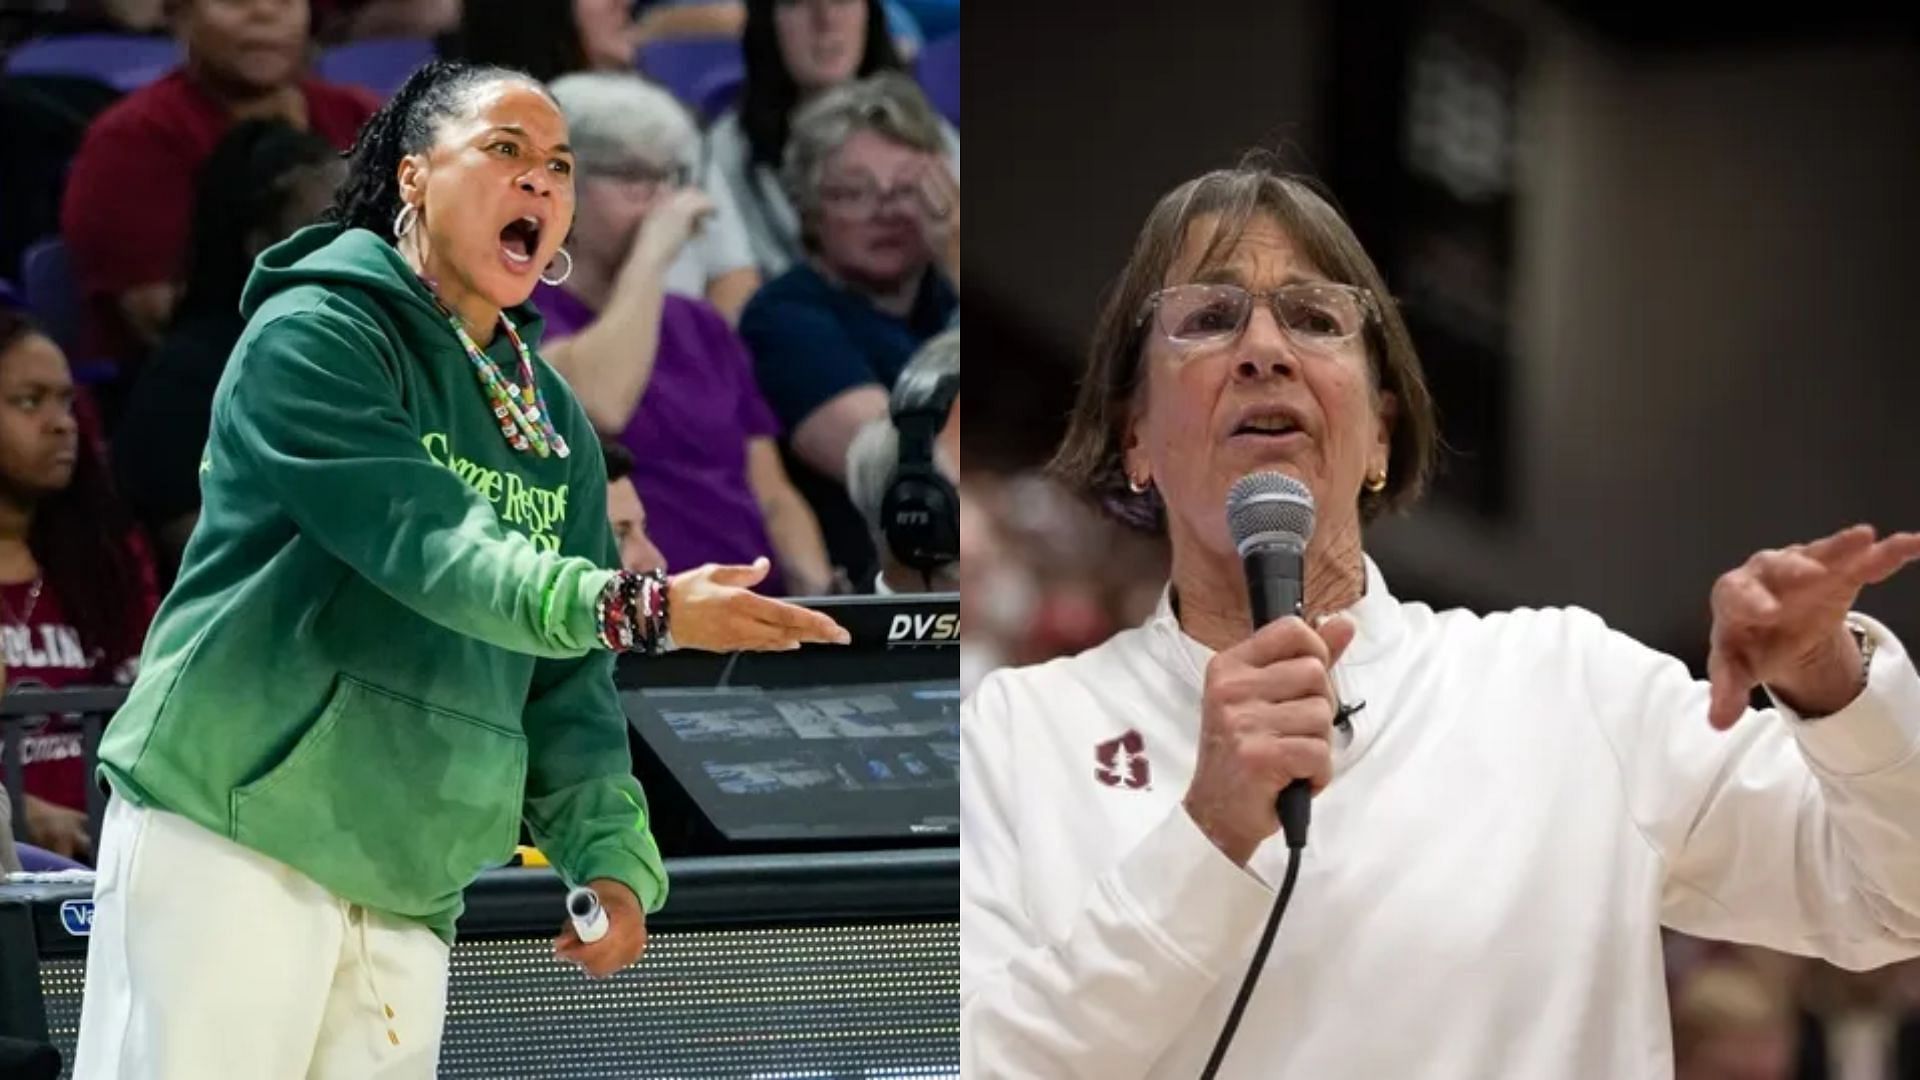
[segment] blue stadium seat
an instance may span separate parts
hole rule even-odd
[[[688,103],[693,107],[703,124],[711,122],[734,105],[738,97],[745,78],[744,67],[736,64],[713,69],[699,79],[693,92],[693,99]]]
[[[82,315],[81,292],[74,278],[67,249],[59,237],[50,237],[31,244],[23,254],[21,272],[25,303],[40,323],[61,347],[72,356],[77,348]]]
[[[922,50],[917,60],[916,73],[919,82],[935,109],[957,127],[960,123],[960,95],[961,53],[959,32],[930,43]]]
[[[88,869],[84,864],[64,856],[20,841],[15,846],[20,859],[22,871],[28,873],[49,873],[70,870],[83,870]]]
[[[31,39],[14,48],[6,57],[5,74],[13,76],[36,75],[59,75],[91,78],[123,92],[139,88],[178,66],[182,58],[178,44],[170,38],[123,34],[76,34]]]
[[[905,11],[916,21],[921,32],[930,40],[935,40],[960,30],[960,0],[890,0],[890,10],[896,7]]]
[[[353,42],[329,49],[321,54],[316,65],[316,74],[324,80],[363,87],[383,98],[390,97],[413,71],[435,58],[435,49],[431,40],[423,38],[388,38]]]
[[[732,37],[703,37],[662,40],[644,45],[636,51],[636,65],[640,72],[669,91],[692,111],[701,112],[702,103],[699,97],[703,81],[717,71],[744,70],[739,40]]]
[[[51,237],[36,242],[28,247],[22,257],[22,280],[23,302],[38,322],[67,355],[73,377],[80,385],[102,385],[113,381],[119,376],[120,364],[114,360],[83,355],[81,342],[84,313],[82,292],[73,275],[68,252],[61,238]]]

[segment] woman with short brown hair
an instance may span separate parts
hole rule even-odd
[[[1096,332],[1086,383],[1053,470],[1138,526],[1167,533],[1172,577],[1153,617],[1074,658],[991,674],[962,706],[962,1052],[968,1076],[1430,1077],[1670,1076],[1674,1064],[1662,973],[1661,926],[1871,967],[1920,954],[1920,676],[1885,626],[1850,611],[1859,592],[1920,555],[1920,533],[1877,538],[1867,526],[1755,557],[1717,582],[1708,681],[1575,609],[1440,613],[1395,599],[1363,546],[1363,524],[1417,495],[1433,460],[1434,420],[1418,362],[1391,296],[1351,229],[1312,187],[1255,161],[1182,184],[1154,208]],[[1231,489],[1252,474],[1313,516],[1303,532],[1304,615],[1254,625],[1246,570],[1224,511]],[[1279,793],[1297,783],[1311,794],[1313,848],[1305,849],[1306,816],[1289,812],[1283,846]],[[1753,688],[1765,687],[1774,707],[1747,710]],[[1270,954],[1254,945],[1285,914]]]

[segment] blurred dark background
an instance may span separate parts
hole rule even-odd
[[[967,472],[981,531],[1014,520],[993,545],[1003,557],[1053,518],[1032,511],[1033,488],[1006,484],[1044,460],[1060,435],[1095,311],[1153,201],[1178,182],[1257,147],[1278,148],[1329,184],[1408,312],[1454,448],[1437,489],[1414,514],[1377,525],[1367,540],[1399,595],[1444,606],[1580,605],[1698,667],[1705,656],[1708,587],[1755,549],[1815,538],[1853,521],[1920,529],[1920,433],[1909,419],[1920,394],[1920,272],[1920,7],[1847,3],[1741,7],[1738,18],[1668,3],[1335,3],[1330,0],[1192,0],[1123,18],[1052,3],[975,4],[966,15],[968,151],[992,170],[966,194]],[[1001,622],[1046,611],[1046,581],[1151,574],[1150,564],[1056,543],[1055,561],[1084,570],[974,579]],[[1155,592],[1091,581],[1052,645],[1003,645],[984,664],[1082,645],[1134,617]],[[1911,570],[1863,601],[1910,641],[1920,634],[1920,571]],[[969,613],[969,637],[993,623]]]

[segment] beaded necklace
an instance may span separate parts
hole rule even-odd
[[[517,387],[480,348],[465,330],[459,318],[442,305],[441,309],[474,366],[476,377],[487,397],[505,438],[513,449],[524,452],[531,450],[542,458],[555,454],[562,458],[568,457],[571,450],[553,425],[550,413],[536,379],[529,350],[504,312],[498,318],[518,354],[523,385]]]

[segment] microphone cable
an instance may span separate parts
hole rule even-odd
[[[1288,858],[1281,887],[1245,976],[1221,1031],[1199,1080],[1214,1080],[1235,1034],[1263,969],[1294,888],[1305,843],[1305,824],[1303,820],[1298,838],[1288,835]],[[1362,701],[1350,705],[1341,704],[1336,710],[1335,725],[1350,731],[1350,717],[1365,708],[1366,702]]]
[[[1291,896],[1298,873],[1302,847],[1290,845],[1286,869],[1279,894],[1267,921],[1250,966],[1201,1076],[1201,1080],[1214,1080],[1253,993]]]

